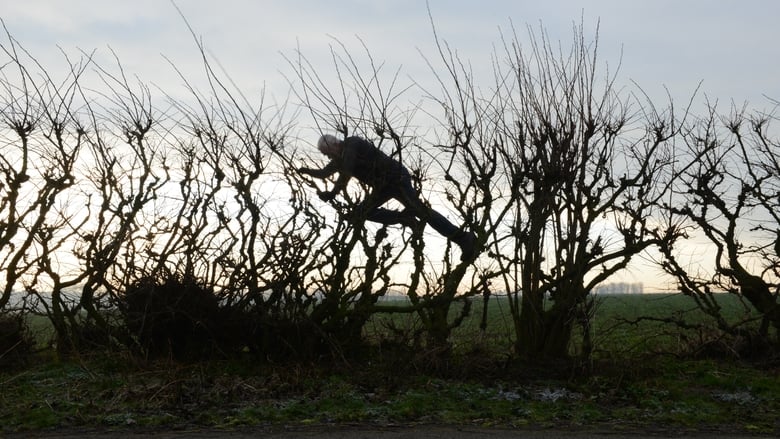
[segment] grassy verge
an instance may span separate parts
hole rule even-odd
[[[259,366],[237,361],[193,365],[153,364],[142,367],[122,365],[114,358],[94,358],[86,362],[44,364],[13,373],[0,373],[0,417],[5,432],[83,426],[116,428],[209,426],[226,428],[259,425],[363,422],[385,424],[422,422],[511,427],[610,427],[615,429],[656,428],[705,430],[722,429],[760,433],[780,433],[780,382],[777,370],[761,370],[735,362],[656,360],[651,367],[645,362],[640,370],[616,372],[614,368],[589,377],[528,379],[519,367],[500,368],[478,378],[445,378],[422,374],[401,377],[388,374],[386,368],[369,366],[332,368],[313,365]]]
[[[360,423],[388,424],[439,423],[504,427],[564,428],[661,429],[704,431],[721,430],[779,435],[780,429],[780,364],[765,364],[759,366],[726,359],[693,359],[669,355],[683,348],[679,331],[651,321],[632,322],[635,316],[683,312],[686,305],[671,297],[606,297],[594,321],[594,338],[597,348],[587,376],[570,369],[552,373],[531,368],[510,358],[511,336],[505,321],[506,303],[491,300],[488,331],[480,332],[478,312],[454,333],[452,357],[432,367],[424,352],[375,350],[358,360],[329,360],[308,364],[262,364],[251,358],[184,364],[171,361],[148,363],[122,353],[86,356],[63,362],[42,358],[26,368],[0,370],[0,433],[61,428],[96,427],[114,429],[180,428],[198,426],[229,428],[248,426]],[[377,316],[368,331],[375,334],[384,331],[390,318],[393,327],[414,326],[413,316]]]

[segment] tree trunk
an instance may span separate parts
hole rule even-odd
[[[448,319],[450,305],[451,301],[443,300],[430,308],[428,315],[429,321],[429,325],[427,329],[428,333],[428,340],[429,346],[436,348],[441,348],[447,350],[449,343],[450,329]]]
[[[735,264],[732,274],[740,287],[740,292],[762,315],[765,323],[771,324],[780,334],[780,308],[775,297],[770,290],[769,285],[761,277],[750,274],[739,265]],[[762,336],[768,336],[768,325],[764,324],[761,328]]]
[[[531,294],[525,294],[523,298],[523,304],[520,314],[520,323],[517,333],[516,350],[521,359],[532,362],[542,362],[568,360],[569,356],[568,349],[571,338],[573,324],[570,311],[565,306],[555,305],[550,310],[544,310],[541,298],[533,298]]]

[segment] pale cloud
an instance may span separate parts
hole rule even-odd
[[[655,96],[664,96],[664,85],[682,100],[691,94],[700,80],[704,91],[723,100],[750,101],[757,105],[765,105],[764,95],[780,98],[780,86],[775,79],[780,67],[780,30],[773,21],[780,15],[780,2],[769,0],[748,0],[740,2],[678,1],[629,2],[616,0],[576,1],[472,1],[432,0],[428,2],[439,37],[446,41],[477,70],[488,72],[494,45],[500,45],[500,29],[506,34],[514,25],[520,38],[526,38],[526,26],[544,26],[552,40],[570,41],[573,24],[582,22],[591,36],[600,20],[601,61],[614,67],[622,59],[622,81],[635,81]],[[253,88],[262,83],[282,87],[285,83],[279,72],[290,72],[281,54],[292,55],[298,46],[311,61],[329,67],[329,47],[338,41],[360,56],[364,42],[374,57],[392,69],[402,66],[404,73],[416,77],[430,74],[418,50],[431,59],[437,56],[425,1],[342,0],[327,2],[308,0],[266,1],[238,0],[180,0],[176,2],[206,46],[241,86]],[[111,59],[105,47],[116,49],[126,67],[145,79],[173,85],[178,84],[162,54],[187,71],[198,71],[198,50],[172,3],[158,0],[67,0],[28,0],[23,2],[5,1],[0,14],[14,36],[32,52],[55,66],[60,61],[57,44],[67,51],[99,49],[103,60]]]

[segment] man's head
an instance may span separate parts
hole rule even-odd
[[[342,141],[333,135],[325,134],[320,137],[317,144],[318,149],[324,154],[330,157],[334,157],[339,155],[342,151]]]

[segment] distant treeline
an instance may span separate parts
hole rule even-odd
[[[634,283],[619,282],[615,283],[610,283],[598,286],[594,290],[594,294],[643,294],[644,290],[644,285],[640,282]]]

